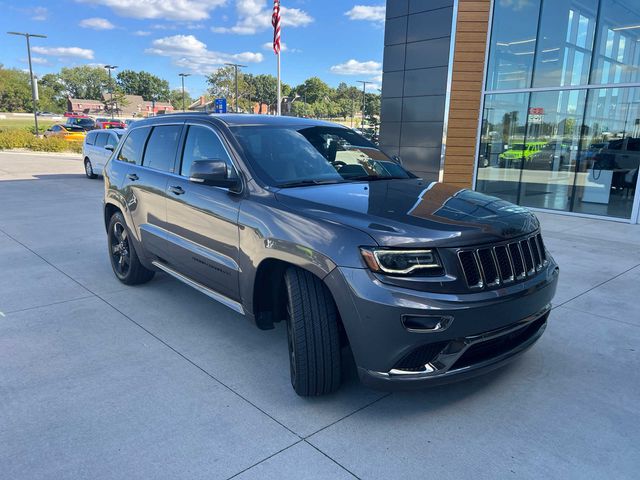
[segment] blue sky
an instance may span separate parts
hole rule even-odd
[[[19,2],[0,0],[0,28],[0,62],[7,67],[27,68],[26,44],[23,38],[5,35],[6,30],[46,34],[48,39],[32,39],[32,51],[36,75],[56,71],[65,66],[117,64],[120,69],[146,70],[168,80],[174,89],[180,86],[179,72],[193,73],[184,83],[193,96],[198,96],[206,87],[204,75],[226,62],[246,64],[248,73],[276,73],[276,58],[270,46],[272,39],[271,14],[272,0],[30,0]],[[310,76],[318,76],[334,86],[343,81],[355,85],[356,80],[374,81],[373,89],[380,86],[384,27],[384,0],[282,0],[282,40],[285,46],[282,56],[282,80],[294,86]]]

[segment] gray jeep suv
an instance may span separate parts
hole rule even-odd
[[[126,134],[105,167],[104,219],[108,237],[109,254],[115,275],[125,284],[148,282],[159,269],[247,317],[261,329],[272,329],[275,322],[286,321],[292,386],[299,395],[323,395],[338,388],[341,377],[341,348],[350,346],[362,381],[372,386],[398,388],[427,385],[464,377],[496,368],[531,346],[543,333],[558,278],[558,267],[545,248],[536,217],[527,210],[494,197],[418,178],[353,130],[330,123],[299,118],[245,115],[175,114],[138,121]]]

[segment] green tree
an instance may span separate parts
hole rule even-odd
[[[169,100],[172,105],[176,111],[183,109],[183,101],[182,88],[172,89],[169,95]],[[186,110],[195,100],[191,97],[186,90],[184,93],[184,104]]]
[[[272,75],[263,74],[255,76],[255,99],[260,105],[264,104],[275,107],[277,102],[277,79]]]
[[[348,86],[345,82],[341,82],[338,86],[335,91],[335,95],[338,100],[348,99],[349,100],[356,100],[362,97],[361,91],[355,86]]]
[[[235,72],[233,67],[226,66],[220,68],[214,72],[207,76],[207,82],[209,86],[209,93],[215,98],[227,98],[227,107],[230,111],[235,105]],[[248,91],[248,85],[243,74],[239,72],[238,77],[238,86],[239,96]]]
[[[380,117],[380,107],[381,103],[379,94],[370,93],[366,93],[365,96],[366,101],[365,114],[366,117]]]
[[[44,74],[38,81],[40,101],[39,104],[39,110],[60,113],[65,111],[67,107],[67,96],[65,91],[65,87],[59,75],[55,73]]]
[[[145,101],[151,101],[154,97],[160,101],[171,101],[171,93],[168,81],[150,73],[145,71],[123,70],[116,75],[116,82],[119,88],[127,95],[141,95]]]
[[[293,116],[302,117],[308,116],[312,112],[308,105],[306,105],[300,100],[295,100],[291,105],[291,113]]]
[[[100,67],[84,66],[68,68],[62,68],[59,77],[65,93],[74,98],[79,98],[97,100],[102,100],[102,94],[107,88],[109,84],[109,77],[104,68]]]
[[[332,96],[333,92],[329,85],[317,77],[310,77],[302,84],[297,86],[293,89],[293,93],[300,95],[302,97],[306,97],[306,101],[309,105],[324,100],[325,97]]]
[[[29,74],[16,69],[5,69],[0,64],[0,111],[9,112],[33,112]]]

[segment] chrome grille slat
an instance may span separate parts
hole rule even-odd
[[[537,242],[541,256],[543,266],[546,266],[548,263],[545,247],[542,238],[541,234],[537,234],[536,237]]]
[[[493,247],[493,251],[500,273],[501,279],[503,283],[509,283],[515,280],[515,275],[512,260],[509,253],[508,247],[504,245]]]
[[[516,280],[520,280],[526,277],[526,269],[521,249],[518,242],[516,242],[508,245],[508,246],[513,263],[514,267],[514,271],[516,274]]]
[[[535,274],[543,269],[548,263],[547,255],[540,233],[535,233],[524,238],[495,245],[488,245],[476,248],[462,249],[458,251],[459,264],[469,288],[474,289],[489,288],[520,281]]]
[[[542,268],[542,262],[536,238],[535,236],[529,238],[529,244],[532,254],[534,261],[536,271],[540,271]]]
[[[535,263],[528,240],[521,240],[519,243],[523,256],[527,271],[527,275],[532,275],[535,271]]]
[[[500,278],[497,264],[493,256],[491,248],[483,248],[476,250],[476,255],[480,265],[485,284],[489,287],[498,285],[500,282]]]

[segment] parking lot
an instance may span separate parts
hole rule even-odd
[[[284,327],[261,332],[229,309],[161,273],[144,286],[128,287],[117,282],[109,266],[101,207],[103,181],[86,179],[80,157],[0,152],[0,477],[5,479],[126,478],[221,478],[477,478],[639,478],[640,462],[640,226],[540,213],[546,244],[561,267],[560,286],[546,332],[536,346],[506,368],[466,382],[409,393],[378,392],[361,387],[352,368],[339,392],[323,398],[300,398],[291,390]]]

